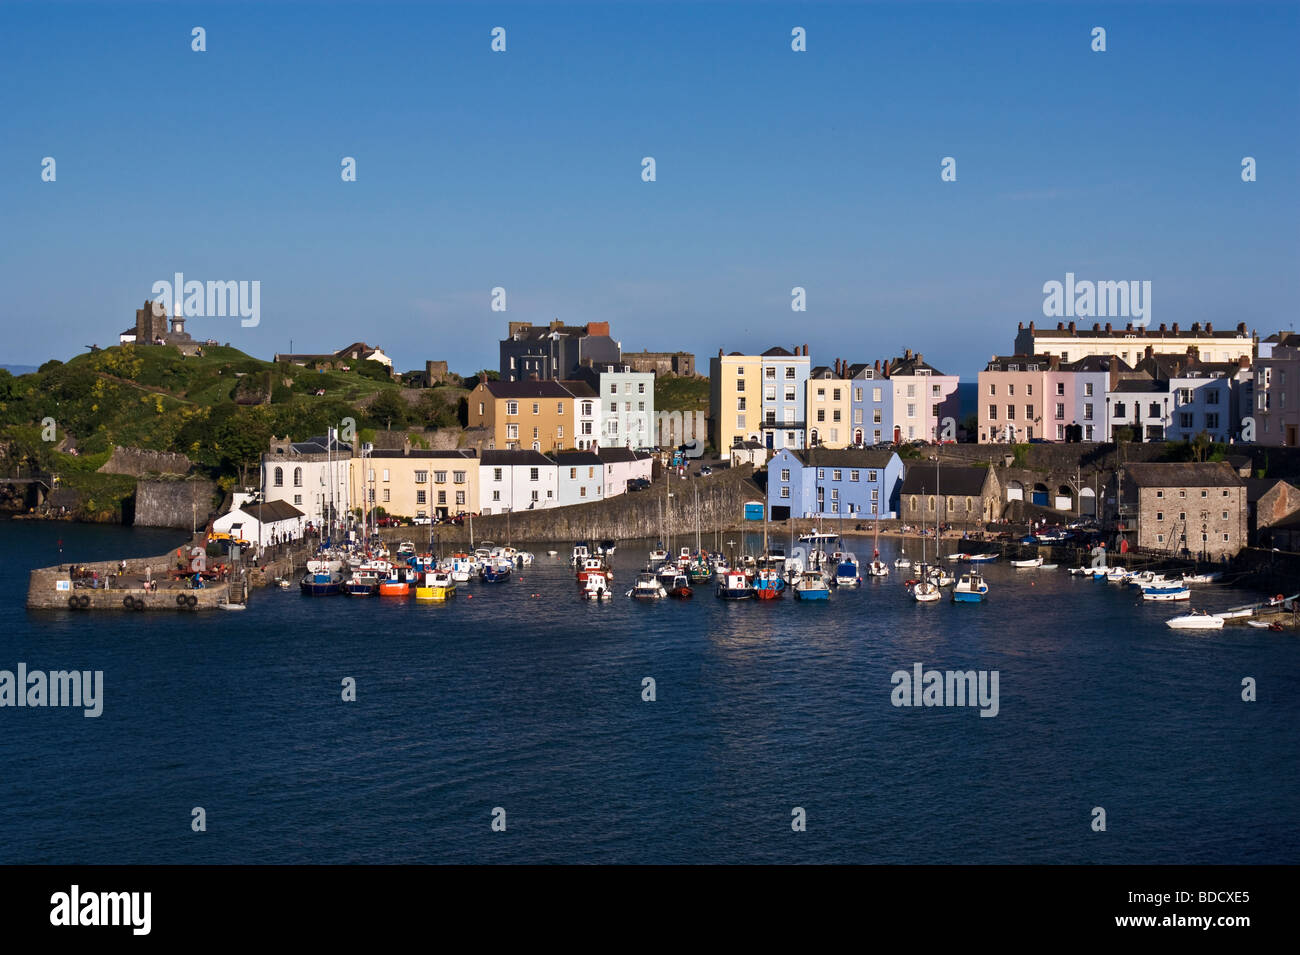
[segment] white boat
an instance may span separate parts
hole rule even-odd
[[[962,574],[952,591],[952,600],[956,602],[982,602],[985,598],[989,589],[981,574],[974,572]]]
[[[1183,582],[1187,584],[1205,584],[1212,583],[1220,579],[1223,575],[1219,572],[1213,572],[1202,574],[1184,575]]]
[[[912,562],[905,555],[898,558],[893,562],[896,569],[907,569],[912,566]]]
[[[931,602],[938,601],[941,595],[941,591],[938,585],[927,579],[923,579],[914,584],[911,589],[912,595],[917,602]]]
[[[242,611],[246,609],[246,604],[242,603],[232,603],[224,602],[218,604],[219,609],[229,611]]]
[[[973,554],[969,555],[968,559],[970,563],[983,563],[996,561],[998,555],[995,553],[984,553],[982,554]]]
[[[1041,569],[1046,570],[1054,570],[1058,569],[1059,564],[1052,563],[1050,564],[1046,563],[1041,565]]]
[[[584,585],[580,592],[582,599],[599,601],[612,597],[611,591],[607,584],[606,578],[602,575],[589,575],[585,580]]]
[[[666,597],[667,591],[659,578],[654,573],[646,572],[638,575],[633,587],[626,595],[638,599],[658,599]]]
[[[558,555],[557,551],[552,549],[547,551],[548,556],[554,557]]]
[[[1160,590],[1152,589],[1144,590],[1142,595],[1144,600],[1153,601],[1184,601],[1190,599],[1190,591],[1186,588],[1180,588],[1178,589]]]
[[[945,559],[952,562],[967,561],[970,559],[971,555],[967,553],[954,553],[946,555]]]
[[[945,570],[936,565],[930,569],[929,578],[932,582],[941,587],[953,585],[957,580]]]
[[[1193,611],[1192,613],[1172,618],[1166,621],[1167,626],[1174,629],[1206,630],[1215,629],[1221,629],[1224,625],[1224,620],[1222,616],[1201,611]]]
[[[1044,560],[1041,556],[1030,559],[1014,560],[1010,561],[1010,565],[1015,568],[1038,568],[1043,566]]]
[[[870,576],[877,577],[881,577],[888,576],[890,572],[888,565],[878,559],[871,561],[867,566],[867,571]]]
[[[571,553],[570,563],[575,566],[581,566],[586,559],[591,555],[587,542],[577,542],[573,547]]]

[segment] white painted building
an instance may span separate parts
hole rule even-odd
[[[601,365],[593,368],[597,378],[600,421],[599,443],[601,447],[639,448],[653,446],[656,440],[654,390],[655,375],[651,373],[629,371],[627,365]]]
[[[301,510],[306,520],[318,527],[328,523],[331,506],[339,520],[345,520],[346,516],[359,501],[354,503],[351,489],[353,485],[351,447],[327,436],[318,436],[302,442],[272,440],[273,450],[262,457],[262,484],[267,502],[283,501]]]
[[[628,482],[638,478],[651,480],[653,465],[653,455],[645,452],[639,453],[631,449],[614,447],[599,449],[599,458],[604,467],[604,495],[606,499],[626,492]]]
[[[558,452],[553,458],[557,471],[557,503],[561,506],[585,503],[603,499],[605,487],[605,466],[599,456],[591,451]]]
[[[487,515],[557,506],[558,501],[557,467],[554,461],[539,452],[530,450],[486,450],[482,454],[479,470],[479,491],[480,513]]]
[[[265,503],[245,503],[213,521],[213,532],[230,534],[233,538],[248,540],[252,545],[269,546],[274,542],[298,539],[302,537],[306,524],[305,516],[302,511],[279,499]]]

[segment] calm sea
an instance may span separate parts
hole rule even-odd
[[[97,615],[24,610],[27,569],[64,560],[159,553],[179,543],[167,532],[0,522],[0,668],[103,670],[105,711],[95,720],[74,709],[0,708],[0,863],[572,862],[1223,863],[1300,861],[1300,705],[1297,637],[1238,628],[1200,635],[1173,632],[1162,621],[1187,605],[1142,605],[1129,589],[1052,572],[990,567],[987,605],[915,604],[894,577],[833,595],[828,603],[725,604],[702,588],[692,602],[584,604],[577,599],[563,548],[499,587],[468,586],[447,607],[258,591],[246,613]],[[999,671],[999,713],[987,719],[974,707],[895,708],[891,674],[924,668]],[[628,587],[647,546],[624,544],[616,556],[617,585]],[[1256,596],[1246,591],[1207,588],[1193,606],[1224,607]],[[1242,678],[1258,680],[1258,703],[1241,701]],[[191,831],[192,808],[205,809],[207,832]],[[341,682],[356,679],[357,702],[342,702]],[[1092,832],[1093,807],[1105,808],[1107,830]],[[791,831],[794,807],[806,812],[806,832]],[[645,677],[654,678],[657,700],[641,700]],[[505,809],[506,831],[490,829],[496,807]]]

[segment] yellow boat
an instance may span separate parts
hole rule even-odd
[[[439,570],[425,573],[415,589],[415,597],[416,601],[439,602],[446,601],[455,594],[456,586],[449,571]]]

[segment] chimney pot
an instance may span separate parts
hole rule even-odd
[[[803,346],[803,351],[802,353],[805,357],[809,355],[809,346],[806,342]]]
[[[1100,323],[1098,323],[1094,322],[1092,331],[1096,332],[1100,332]]]
[[[1029,329],[1031,333],[1035,331],[1035,323],[1032,319],[1029,324]]]

